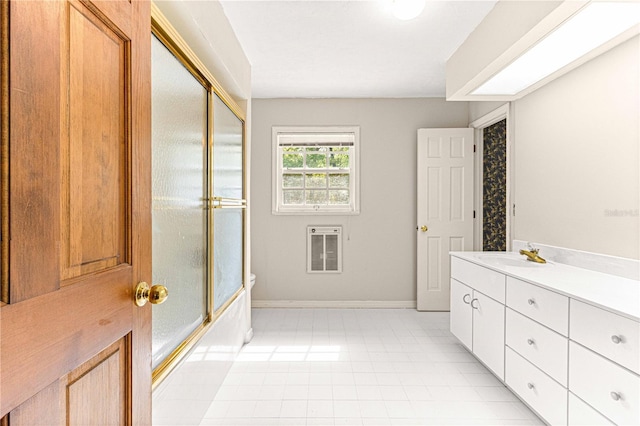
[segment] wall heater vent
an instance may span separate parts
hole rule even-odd
[[[307,226],[307,273],[342,273],[342,226]]]

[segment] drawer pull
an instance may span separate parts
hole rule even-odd
[[[477,305],[474,305],[474,302],[477,302],[478,300],[479,299],[476,298],[472,299],[470,303],[472,308],[477,310],[478,309]]]
[[[470,303],[468,299],[466,298],[471,296],[469,295],[471,294],[465,294],[462,299],[465,304],[469,304]]]
[[[527,343],[530,345],[534,345],[535,343],[536,342],[532,339],[527,339]]]
[[[530,383],[527,383],[527,387],[530,389],[534,389],[535,385],[534,387],[534,384]]]
[[[614,335],[610,337],[612,338],[611,339],[614,344],[618,344],[622,342],[622,338],[620,336]]]
[[[620,393],[616,392],[611,392],[610,394],[611,398],[615,401],[618,401],[622,399],[622,397]]]
[[[535,304],[535,300],[533,299],[528,299],[528,303],[529,305],[533,305]]]

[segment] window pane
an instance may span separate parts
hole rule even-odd
[[[342,205],[349,204],[349,190],[329,190],[329,204]]]
[[[326,168],[326,154],[307,154],[307,167],[312,168]]]
[[[316,174],[306,174],[306,188],[326,188],[327,184],[326,179],[326,173],[318,173]]]
[[[303,175],[301,174],[283,174],[283,187],[286,188],[302,188],[303,186]]]
[[[336,188],[348,188],[349,186],[349,174],[330,174],[329,177],[329,187]]]
[[[289,153],[285,152],[283,155],[283,168],[298,168],[303,166],[303,155],[299,153]]]
[[[307,147],[306,150],[308,152],[326,152],[327,148],[325,147]]]
[[[300,205],[304,204],[304,190],[284,190],[283,193],[283,204],[288,205]]]
[[[327,204],[327,190],[306,190],[306,204],[310,205],[319,204]]]
[[[348,147],[329,147],[330,151],[335,152],[348,152],[350,148]]]
[[[331,153],[333,154],[330,154],[329,162],[329,166],[331,167],[340,168],[348,168],[349,166],[349,155],[347,154],[337,154]]]

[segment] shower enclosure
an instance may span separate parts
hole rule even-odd
[[[152,355],[154,386],[161,380],[243,289],[245,208],[244,189],[244,118],[241,110],[191,54],[177,44],[154,22],[152,42],[152,172],[153,282],[166,284],[170,295],[166,302],[153,308]]]

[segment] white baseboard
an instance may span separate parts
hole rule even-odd
[[[415,300],[405,301],[309,301],[287,300],[254,300],[252,302],[252,308],[330,308],[334,309],[339,308],[345,309],[352,308],[367,308],[371,309],[375,308],[382,309],[415,309],[417,305]]]

